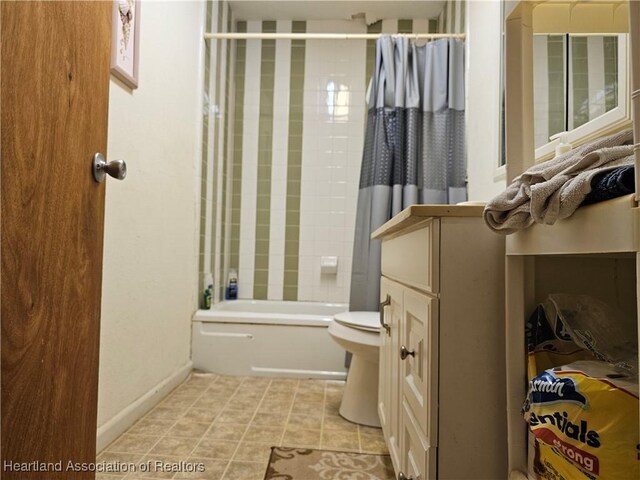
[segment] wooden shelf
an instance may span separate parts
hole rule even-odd
[[[506,251],[508,255],[543,255],[566,254],[590,254],[628,252],[635,252],[639,251],[638,217],[640,210],[633,194],[580,208],[572,216],[553,225],[536,225],[507,237]]]

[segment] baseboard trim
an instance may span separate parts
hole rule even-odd
[[[183,381],[193,369],[193,363],[189,361],[146,393],[98,428],[97,433],[97,453],[101,451],[131,426],[140,418],[150,410],[173,389]]]

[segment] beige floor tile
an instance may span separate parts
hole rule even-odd
[[[218,407],[214,407],[203,409],[195,408],[191,408],[183,415],[182,420],[194,422],[199,423],[212,423],[215,419],[218,414],[222,411],[222,406]]]
[[[136,453],[144,454],[148,452],[160,438],[160,436],[153,436],[129,434],[123,434],[115,441],[110,444],[106,449],[107,452]]]
[[[323,448],[358,452],[360,449],[358,433],[350,433],[334,430],[335,431],[328,430],[324,430],[322,434],[321,447]]]
[[[341,401],[337,400],[327,399],[324,406],[325,412],[337,415],[340,407]]]
[[[215,385],[239,386],[245,379],[245,377],[235,376],[219,376],[219,378],[215,381]]]
[[[211,385],[208,388],[205,393],[208,394],[220,395],[224,394],[230,396],[234,394],[238,389],[239,385],[226,384],[222,383],[215,383]]]
[[[214,423],[243,423],[248,424],[252,419],[255,410],[234,410],[227,407],[219,414]]]
[[[259,404],[258,412],[263,413],[268,412],[283,413],[287,413],[291,410],[292,400],[287,401],[278,399],[265,399]]]
[[[201,438],[209,428],[212,423],[202,423],[192,422],[183,418],[182,418],[169,430],[168,434],[169,436]]]
[[[387,454],[388,450],[386,443],[382,435],[372,435],[360,434],[360,447],[362,452],[368,453]]]
[[[218,375],[214,374],[206,373],[208,374],[203,374],[193,373],[184,383],[184,385],[210,384],[214,382],[218,379]]]
[[[189,463],[202,465],[205,471],[191,472],[179,472],[173,477],[174,479],[189,480],[220,480],[229,462],[226,460],[212,459],[191,457],[188,461]]]
[[[173,437],[165,436],[153,447],[150,453],[154,455],[176,456],[183,457],[188,456],[198,443],[199,439],[198,438],[178,437]]]
[[[240,410],[254,411],[257,409],[261,399],[261,396],[257,397],[248,397],[250,398],[242,397],[241,398],[233,397],[231,398],[226,407],[227,409]]]
[[[225,480],[263,480],[267,465],[263,463],[233,461],[232,460],[223,478]]]
[[[284,402],[290,402],[294,400],[295,395],[295,391],[275,391],[267,390],[264,397],[264,400]]]
[[[313,379],[301,379],[298,385],[298,390],[317,391],[324,391],[326,387],[326,381]]]
[[[174,407],[170,408],[162,406],[158,406],[145,416],[145,420],[173,420],[174,422],[186,412],[187,408],[176,408]]]
[[[301,447],[318,448],[320,444],[320,440],[321,434],[320,430],[292,429],[288,428],[285,432],[281,444],[282,446]]]
[[[244,434],[248,427],[248,425],[244,424],[220,423],[214,423],[204,437],[222,440],[240,440]]]
[[[242,442],[238,448],[233,458],[234,461],[243,461],[264,462],[265,466],[267,465],[271,452],[271,447],[277,444],[280,439],[278,438],[275,443],[262,443]]]
[[[295,387],[300,383],[299,379],[293,378],[273,378],[270,384],[270,388],[279,387],[288,388]]]
[[[309,403],[321,403],[325,401],[324,391],[298,391],[295,396],[295,402],[298,403],[302,402]]]
[[[305,429],[309,429],[320,430],[322,423],[322,417],[318,415],[314,415],[296,414],[292,413],[289,417],[287,425],[289,427],[295,427]]]
[[[208,389],[211,383],[212,382],[194,382],[190,383],[187,381],[173,391],[178,394],[189,395],[194,395],[198,396]]]
[[[281,439],[285,427],[256,425],[250,425],[243,438],[243,441],[258,443],[272,443],[275,445]]]
[[[171,395],[161,402],[160,406],[170,408],[187,408],[193,405],[201,394],[191,395],[187,395],[176,393]]]
[[[96,473],[96,480],[123,480],[126,476],[126,474],[112,474],[100,473]]]
[[[146,418],[144,418],[137,423],[127,431],[127,433],[141,435],[162,436],[175,424],[175,420],[157,420]]]
[[[219,412],[228,402],[229,396],[225,395],[219,396],[210,396],[206,393],[196,401],[191,407],[192,408],[211,410],[217,409]]]
[[[377,427],[371,427],[363,425],[358,425],[359,432],[362,434],[383,436],[383,433],[381,428]]]
[[[127,453],[117,452],[105,452],[101,452],[97,457],[96,463],[110,464],[108,465],[104,465],[108,468],[118,468],[118,465],[125,464],[136,464],[143,458],[142,454]]]
[[[281,413],[261,412],[259,409],[252,421],[252,425],[282,426],[286,425],[288,415],[285,413]]]
[[[356,433],[358,432],[358,425],[350,422],[346,420],[342,417],[338,415],[325,414],[323,422],[323,428],[327,430],[337,430],[345,432]]]
[[[192,455],[196,457],[209,458],[223,459],[230,460],[233,454],[238,445],[238,440],[233,441],[219,440],[209,437],[207,437],[202,439],[193,452]]]
[[[242,383],[242,387],[255,387],[262,386],[266,388],[270,384],[272,380],[270,378],[262,377],[245,377]]]
[[[323,408],[323,404],[317,402],[313,403],[302,401],[295,400],[291,409],[291,413],[298,414],[303,414],[322,415]]]

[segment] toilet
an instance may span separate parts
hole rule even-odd
[[[343,312],[335,315],[333,320],[328,329],[330,335],[339,345],[352,354],[351,363],[339,412],[342,417],[354,423],[375,427],[380,427],[380,421],[378,415],[378,381],[380,334],[379,312]]]

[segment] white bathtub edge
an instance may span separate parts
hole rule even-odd
[[[136,400],[98,428],[96,441],[97,449],[97,453],[99,453],[125,431],[155,406],[172,390],[180,384],[189,374],[193,369],[193,361],[189,361]]]

